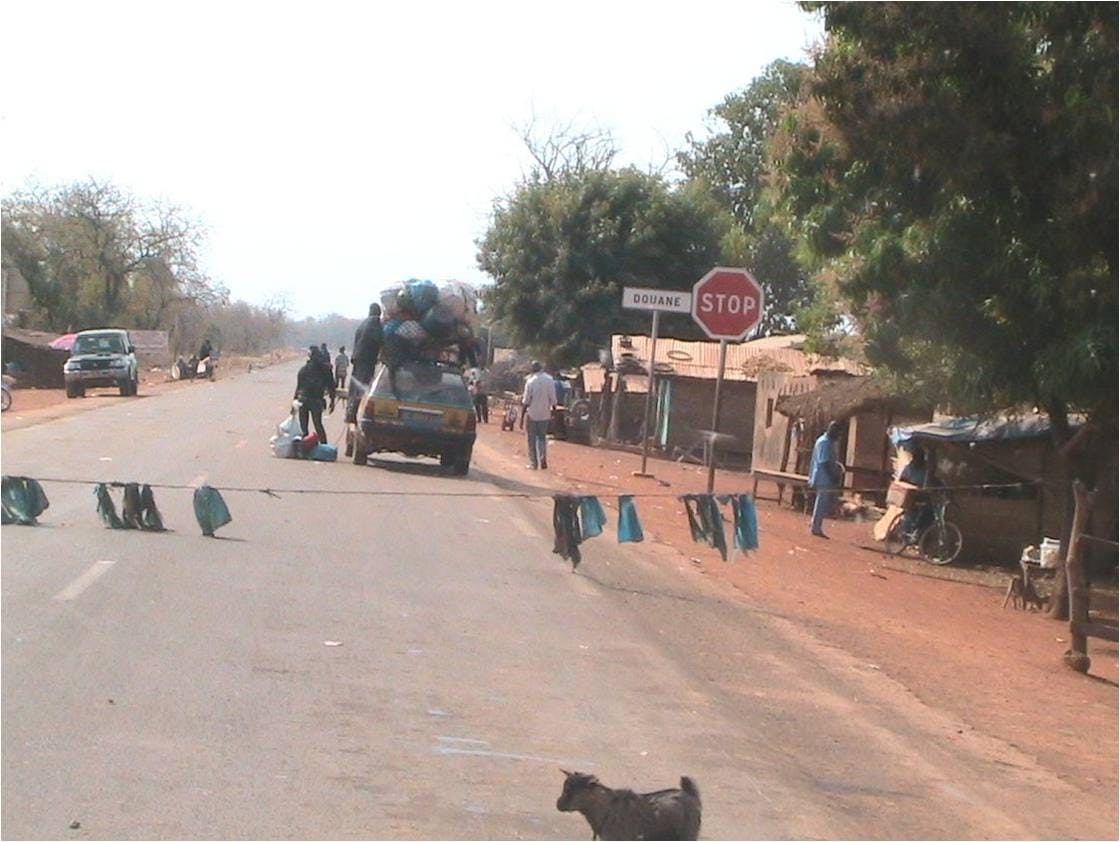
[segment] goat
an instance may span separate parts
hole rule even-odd
[[[557,809],[564,812],[578,811],[586,818],[593,832],[593,839],[614,840],[698,840],[701,822],[701,804],[699,790],[691,778],[685,776],[680,779],[680,788],[639,794],[627,789],[612,789],[601,784],[594,775],[561,770],[566,777],[562,793],[557,802]]]

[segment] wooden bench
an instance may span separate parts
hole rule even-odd
[[[757,468],[752,470],[753,484],[753,496],[758,499],[757,489],[760,480],[772,482],[777,486],[778,492],[777,501],[780,506],[783,498],[785,486],[788,485],[792,488],[808,489],[808,476],[794,473],[768,469]]]

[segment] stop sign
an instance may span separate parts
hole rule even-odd
[[[752,276],[744,269],[717,267],[710,271],[693,286],[691,312],[694,319],[711,339],[741,341],[760,322],[764,311],[764,297],[762,289]]]

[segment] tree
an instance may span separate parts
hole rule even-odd
[[[766,291],[767,311],[759,329],[761,333],[791,332],[797,328],[797,313],[813,303],[813,290],[806,272],[795,256],[795,242],[781,219],[774,216],[767,202],[769,143],[791,107],[796,104],[809,69],[804,65],[780,60],[772,63],[745,90],[729,95],[710,112],[718,127],[711,136],[700,142],[691,133],[686,137],[690,148],[678,154],[678,163],[687,176],[706,185],[718,202],[731,212],[737,224],[729,233],[724,249],[729,262],[749,268]]]
[[[45,324],[58,330],[116,323],[157,325],[174,301],[208,298],[211,284],[198,267],[197,250],[201,240],[201,226],[176,206],[152,202],[142,202],[113,185],[91,180],[49,190],[34,189],[3,199],[3,241],[4,261],[20,269]]]
[[[496,281],[485,293],[485,303],[518,347],[531,348],[554,364],[569,365],[596,359],[598,349],[605,347],[612,332],[645,330],[649,317],[620,308],[621,291],[624,284],[684,290],[720,260],[721,243],[731,221],[703,191],[690,187],[674,190],[660,177],[631,169],[579,168],[552,172],[550,177],[525,179],[507,198],[496,203],[490,227],[479,243],[479,266]],[[682,321],[677,330],[693,330]]]
[[[1115,447],[1117,399],[1117,6],[1092,3],[952,4],[873,3],[806,3],[804,8],[823,11],[829,41],[815,62],[810,90],[778,148],[781,199],[820,275],[829,279],[866,336],[868,358],[961,410],[992,411],[1031,404],[1048,413],[1065,473],[1093,480],[1094,459],[1072,457],[1092,436],[1073,437],[1071,412],[1087,413],[1087,428]]]

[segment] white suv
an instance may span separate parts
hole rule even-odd
[[[138,391],[138,365],[134,346],[127,330],[106,328],[83,331],[77,334],[71,355],[64,365],[64,375],[67,398],[82,397],[88,387],[118,387],[121,396],[135,396]]]

